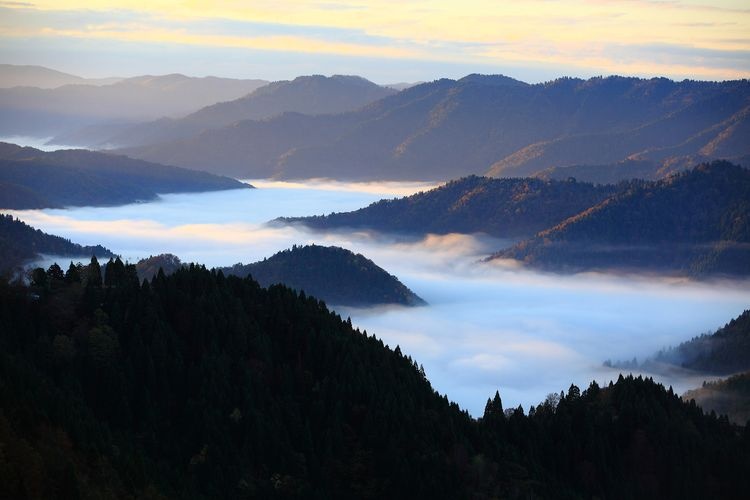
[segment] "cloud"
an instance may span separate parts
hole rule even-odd
[[[154,51],[165,44],[305,54],[330,54],[339,57],[370,57],[387,60],[429,61],[522,70],[524,66],[568,68],[566,73],[610,73],[722,79],[748,77],[747,64],[735,65],[750,48],[746,35],[750,27],[750,10],[733,1],[706,3],[686,2],[618,1],[592,2],[585,0],[550,2],[535,0],[524,2],[472,0],[458,4],[425,2],[374,3],[351,0],[331,3],[302,1],[237,3],[193,2],[177,6],[171,1],[134,2],[42,0],[31,6],[5,4],[3,17],[14,21],[3,23],[0,37],[48,38],[50,50],[54,50],[53,39],[60,37],[135,44],[150,44]],[[683,54],[670,53],[658,47],[679,47]],[[659,57],[655,61],[648,49],[653,47]],[[422,80],[442,75],[422,75]]]

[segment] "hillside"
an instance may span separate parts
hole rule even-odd
[[[0,88],[0,134],[9,136],[22,135],[37,137],[47,137],[73,131],[86,126],[105,123],[124,123],[155,119],[166,116],[182,116],[208,105],[241,97],[267,83],[261,80],[237,80],[211,77],[197,78],[174,74],[159,76],[142,76],[130,78],[106,85],[71,84],[49,89],[29,87]]]
[[[157,194],[187,192],[197,192],[246,188],[251,187],[233,179],[176,167],[160,165],[120,156],[81,150],[65,150],[47,152],[0,142],[0,207],[12,209],[28,209],[73,206],[106,206],[124,204],[156,198]]]
[[[101,258],[114,257],[113,253],[100,245],[94,246],[82,246],[60,237],[47,234],[5,214],[0,214],[0,280],[22,267],[26,263],[38,257],[42,254],[88,259],[93,255]]]
[[[102,147],[130,147],[190,137],[208,129],[224,127],[243,120],[259,120],[290,112],[312,115],[325,114],[335,114],[352,111],[383,97],[394,94],[394,90],[382,87],[360,77],[336,75],[329,77],[315,75],[298,77],[291,81],[279,81],[268,84],[238,99],[210,105],[179,119],[162,119],[147,123],[117,127],[113,130],[98,130],[86,129],[54,138],[54,142],[62,144],[79,144]]]
[[[0,382],[0,416],[0,438],[4,444],[0,470],[0,493],[3,497],[216,498],[582,498],[742,498],[748,489],[750,458],[743,429],[707,415],[649,379],[622,377],[605,388],[592,383],[585,391],[571,385],[567,393],[553,394],[526,415],[522,408],[504,410],[500,395],[488,400],[484,416],[476,421],[434,391],[414,360],[372,336],[355,330],[318,301],[279,286],[263,289],[253,280],[228,277],[193,266],[139,285],[134,268],[115,259],[102,268],[95,262],[66,279],[34,283],[31,289],[0,284]]]
[[[405,286],[396,278],[370,260],[363,256],[342,248],[313,245],[295,246],[291,249],[280,252],[262,261],[246,265],[238,264],[221,270],[226,274],[244,277],[250,275],[264,287],[279,283],[323,300],[329,304],[353,306],[369,306],[385,304],[398,304],[411,306],[424,305],[424,301]]]
[[[725,162],[712,162],[656,182],[631,182],[615,195],[511,248],[498,252],[493,258],[517,259],[530,266],[552,270],[577,271],[592,269],[619,269],[644,271],[651,270],[696,276],[715,275],[750,275],[750,170]]]
[[[712,411],[719,415],[727,415],[730,421],[740,425],[746,425],[750,420],[750,371],[714,382],[705,382],[701,387],[688,391],[681,397],[685,400],[694,400],[707,413]]]
[[[154,161],[247,177],[272,177],[295,179],[323,177],[344,180],[444,180],[482,173],[498,177],[528,176],[552,168],[579,165],[613,165],[631,158],[652,164],[647,177],[657,177],[687,163],[692,165],[713,158],[738,158],[749,154],[748,126],[750,113],[750,81],[705,82],[615,77],[584,79],[563,78],[534,86],[503,76],[470,75],[459,80],[444,79],[415,86],[379,100],[357,111],[314,119],[291,115],[213,129],[188,139],[164,142],[126,150],[129,155]],[[626,170],[617,173],[615,180],[629,179],[634,176]],[[304,128],[315,136],[311,139],[302,133],[284,131]]]
[[[647,367],[649,363],[653,362],[678,366],[703,373],[722,375],[726,375],[750,370],[750,310],[746,310],[738,317],[732,320],[714,333],[701,335],[670,349],[658,353],[643,365]]]
[[[611,186],[593,186],[589,184],[564,181],[544,181],[537,179],[495,179],[471,176],[453,181],[434,189],[398,199],[377,201],[369,206],[352,212],[338,213],[322,216],[276,219],[283,223],[299,223],[315,229],[362,228],[378,230],[383,232],[416,234],[483,233],[502,238],[513,238],[530,236],[604,200],[617,190]]]

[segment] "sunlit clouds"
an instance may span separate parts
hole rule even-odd
[[[97,44],[86,49],[127,51],[128,46],[138,55],[170,46],[212,51],[218,57],[215,68],[191,66],[187,51],[176,56],[187,72],[214,73],[221,67],[222,50],[241,50],[246,60],[267,61],[275,53],[286,54],[267,74],[244,75],[265,78],[292,77],[305,72],[305,56],[327,56],[317,60],[319,73],[345,72],[349,68],[377,81],[450,76],[473,65],[485,71],[497,70],[530,81],[553,75],[619,74],[681,78],[721,79],[746,78],[750,73],[750,7],[743,1],[576,0],[558,1],[533,0],[521,2],[496,0],[379,2],[348,0],[329,2],[296,0],[281,2],[254,1],[186,2],[164,1],[132,2],[63,0],[42,0],[29,2],[0,2],[0,55],[7,59],[24,52],[29,55],[66,46],[73,41]],[[142,72],[135,57],[131,66],[121,69],[125,76]],[[403,61],[421,62],[417,72],[405,70]],[[352,60],[365,58],[371,64],[362,67]],[[262,68],[246,61],[246,71]],[[97,77],[101,69],[90,67],[88,73]]]

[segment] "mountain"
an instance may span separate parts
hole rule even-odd
[[[424,301],[405,286],[395,277],[365,257],[342,248],[313,245],[295,246],[256,263],[244,265],[238,264],[221,270],[226,274],[244,277],[250,275],[263,286],[281,283],[287,286],[323,300],[331,304],[350,306],[370,306],[384,304],[398,304],[412,306],[425,305]]]
[[[730,421],[740,425],[746,425],[750,420],[750,371],[724,379],[712,382],[705,382],[701,387],[688,391],[681,397],[685,400],[693,400],[706,412],[713,412],[719,415],[727,415]]]
[[[34,259],[39,258],[41,254],[60,256],[69,256],[73,258],[84,258],[88,259],[93,255],[100,257],[115,257],[111,251],[99,245],[95,246],[81,246],[61,237],[50,235],[33,228],[9,215],[0,214],[0,275],[6,277],[19,269],[26,263]],[[4,279],[0,276],[0,282]]]
[[[445,180],[481,173],[496,177],[528,176],[555,167],[582,165],[610,165],[630,159],[653,163],[649,177],[655,177],[714,158],[738,158],[750,154],[748,120],[750,113],[750,81],[706,82],[613,77],[584,80],[564,78],[533,86],[504,76],[470,75],[459,80],[444,79],[411,87],[352,112],[334,116],[303,117],[289,114],[260,121],[243,122],[207,131],[190,138],[153,144],[126,150],[127,154],[148,160],[230,174],[245,178],[268,177],[299,179],[320,177],[347,180]],[[633,178],[633,174],[622,170],[614,180]]]
[[[156,198],[158,194],[182,192],[197,192],[247,188],[251,187],[236,180],[207,173],[150,163],[121,156],[82,150],[65,150],[47,152],[6,143],[0,143],[0,207],[16,209],[48,208],[70,206],[105,206],[131,203]]]
[[[79,84],[96,85],[102,85],[113,84],[123,79],[120,78],[88,79],[40,66],[24,65],[0,64],[0,88],[25,87],[33,87],[45,89],[51,89],[67,85]]]
[[[288,112],[293,112],[310,115],[335,114],[355,110],[383,97],[394,94],[394,90],[382,87],[360,77],[337,75],[329,77],[315,75],[298,77],[291,81],[278,81],[259,88],[246,96],[230,101],[213,104],[179,119],[166,118],[143,124],[117,127],[114,131],[96,131],[88,129],[55,138],[56,142],[62,144],[84,144],[94,146],[111,146],[130,147],[193,136],[207,129],[224,127],[243,120],[261,120]]]
[[[335,229],[340,228],[371,229],[383,232],[414,234],[483,233],[502,238],[514,238],[530,236],[594,205],[599,203],[616,192],[616,188],[612,186],[595,186],[585,183],[562,181],[546,181],[531,178],[521,179],[493,179],[485,177],[472,176],[449,182],[434,189],[398,199],[382,200],[356,211],[319,216],[276,219],[279,223],[301,224],[316,229]]]
[[[530,266],[552,270],[573,271],[596,269],[656,270],[696,276],[715,275],[750,275],[750,170],[722,161],[699,166],[656,182],[633,181],[609,198],[510,248],[497,253],[493,257],[519,260]]]
[[[212,77],[194,78],[176,74],[160,76],[144,76],[129,78],[107,85],[72,84],[50,89],[23,87],[0,89],[0,134],[45,137],[73,131],[89,125],[135,122],[154,119],[165,116],[181,116],[211,104],[241,97],[267,83],[261,80],[237,80]]]
[[[102,268],[96,261],[64,280],[56,273],[27,287],[0,282],[0,441],[0,496],[10,498],[332,498],[744,498],[750,486],[748,430],[707,414],[649,379],[623,377],[603,388],[594,382],[584,391],[572,384],[566,393],[553,393],[526,414],[522,408],[504,410],[499,393],[488,400],[484,414],[477,421],[435,391],[415,361],[370,335],[354,329],[320,302],[279,285],[263,289],[258,283],[191,266],[140,284],[133,268],[115,259]]]
[[[135,267],[139,280],[150,280],[154,278],[160,270],[167,275],[172,274],[184,266],[180,259],[176,255],[170,254],[161,254],[156,256],[152,256],[142,259],[135,264]]]

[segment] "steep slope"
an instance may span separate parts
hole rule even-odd
[[[208,129],[224,127],[242,120],[255,120],[268,118],[288,112],[312,115],[325,114],[335,114],[352,111],[383,97],[394,94],[394,90],[382,87],[360,77],[336,75],[329,77],[314,75],[299,77],[291,81],[280,81],[264,86],[241,98],[208,106],[180,119],[162,119],[152,122],[119,128],[106,133],[106,137],[91,130],[84,130],[79,133],[55,138],[57,142],[63,144],[77,144],[84,140],[87,134],[96,140],[84,141],[87,145],[114,147],[130,147],[190,137]]]
[[[248,185],[226,177],[174,167],[155,164],[120,156],[81,150],[65,150],[47,152],[0,142],[0,208],[25,209],[91,205],[102,206],[123,204],[153,199],[160,193],[195,192],[248,188]]]
[[[133,267],[114,260],[106,265],[104,281],[98,262],[81,270],[81,278],[28,288],[0,284],[0,434],[4,444],[0,465],[0,496],[11,498],[38,497],[93,498],[105,491],[108,498],[670,498],[744,498],[750,484],[746,471],[750,465],[746,430],[711,416],[649,379],[623,377],[601,389],[595,382],[584,390],[571,385],[567,393],[555,394],[526,414],[521,408],[505,411],[498,393],[488,402],[483,416],[477,422],[434,391],[414,360],[372,336],[359,332],[316,300],[279,286],[263,289],[254,280],[229,277],[194,266],[140,285]]]
[[[87,259],[94,255],[101,257],[114,257],[113,253],[100,245],[94,246],[81,246],[61,237],[50,235],[33,228],[9,215],[0,214],[0,276],[4,276],[17,269],[25,263],[33,259],[38,258],[40,254],[67,256]]]
[[[633,182],[614,196],[509,249],[501,251],[493,257],[518,259],[529,265],[549,269],[575,271],[587,269],[612,268],[667,271],[698,276],[710,274],[750,275],[750,171],[730,163],[718,161],[698,166],[690,171],[676,174],[657,182]]]
[[[47,137],[101,122],[117,122],[140,121],[167,116],[180,116],[217,102],[241,97],[267,83],[261,80],[236,80],[211,77],[195,78],[175,74],[160,76],[145,76],[130,78],[108,85],[90,85],[84,84],[66,85],[52,89],[21,87],[0,90],[0,133],[7,135],[27,135],[37,137]]]
[[[241,168],[245,177],[270,176],[297,179],[324,177],[353,180],[442,180],[480,173],[506,177],[532,174],[549,168],[576,165],[607,165],[642,155],[660,165],[672,157],[699,156],[703,158],[744,156],[750,152],[743,112],[750,106],[750,81],[733,81],[720,83],[613,77],[584,80],[565,78],[543,84],[529,85],[506,77],[471,75],[457,81],[445,79],[418,85],[379,100],[355,112],[315,120],[287,117],[223,128],[187,140],[161,143],[127,151],[132,155],[155,161],[172,160],[176,165],[191,166],[193,156],[200,156],[202,163],[219,172],[235,172]],[[307,127],[317,140],[283,134],[282,121],[292,128]],[[230,154],[221,147],[227,143],[235,146]],[[264,138],[261,148],[256,135]]]
[[[472,176],[450,182],[437,188],[399,199],[381,200],[357,211],[320,216],[277,219],[283,223],[299,223],[315,229],[364,228],[387,232],[416,234],[483,233],[498,237],[511,238],[528,236],[549,227],[602,201],[617,191],[613,186],[594,186],[582,183],[563,181],[545,181],[538,179],[494,179]]]
[[[221,270],[225,273],[242,277],[250,275],[263,286],[280,283],[332,304],[354,306],[370,306],[384,304],[398,304],[411,306],[424,305],[424,301],[405,286],[396,278],[370,260],[361,255],[339,247],[327,247],[315,245],[306,245],[279,252],[271,257],[255,263],[246,265],[238,264]]]

